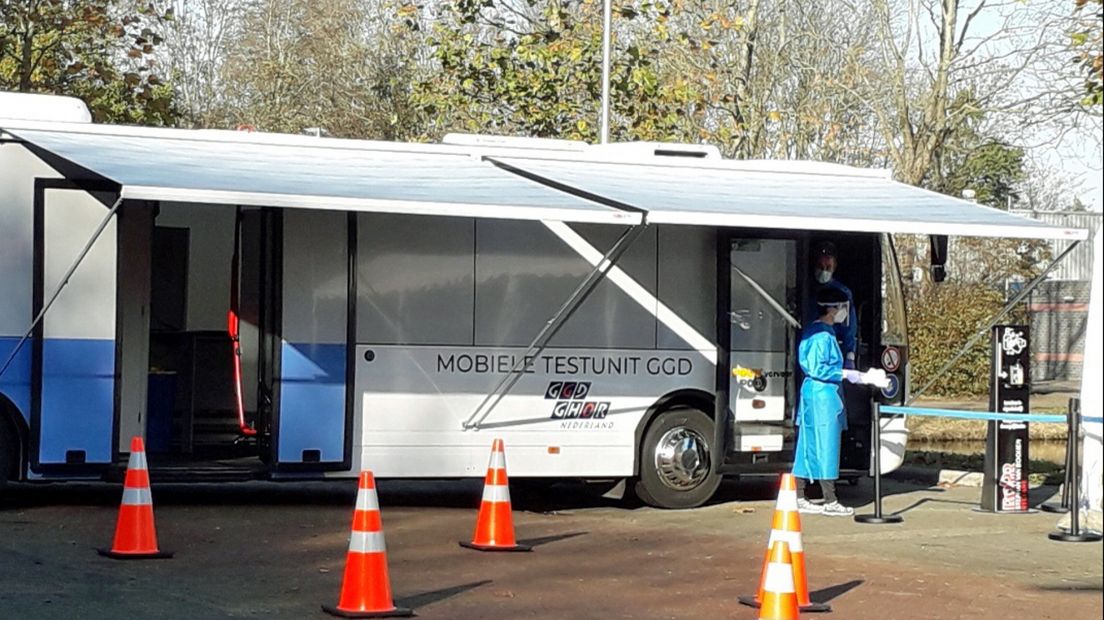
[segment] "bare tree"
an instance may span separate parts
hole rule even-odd
[[[860,81],[853,93],[876,118],[883,142],[899,179],[919,185],[928,177],[948,138],[980,113],[991,128],[979,133],[996,133],[1011,139],[1010,132],[1021,143],[1034,139],[1051,143],[1067,131],[1081,127],[1087,119],[1068,105],[1068,92],[1076,86],[1071,72],[1062,68],[1069,58],[1066,33],[1072,22],[1069,8],[1061,3],[1024,3],[1013,0],[870,0],[879,33],[869,53],[857,58],[853,68]]]
[[[409,102],[409,93],[420,54],[414,8],[396,0],[176,0],[179,5],[167,55],[189,124],[210,127],[246,125],[269,131],[296,132],[315,127],[335,136],[395,139],[416,134],[417,116]]]
[[[232,41],[238,33],[245,6],[244,0],[174,0],[175,18],[166,35],[166,43],[163,54],[170,71],[185,124],[200,127],[216,127],[227,123],[226,110],[231,105],[227,98],[221,72]]]

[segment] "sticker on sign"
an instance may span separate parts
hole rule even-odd
[[[885,348],[881,356],[882,367],[888,372],[895,372],[900,367],[901,359],[901,355],[900,350],[895,347],[890,346]]]

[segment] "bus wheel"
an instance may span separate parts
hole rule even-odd
[[[711,461],[710,441],[713,436],[713,422],[707,415],[695,409],[679,408],[663,412],[652,421],[644,436],[641,448],[640,476],[635,486],[636,493],[643,502],[656,507],[678,509],[697,507],[710,499],[720,484],[721,478],[714,470]]]
[[[17,470],[19,449],[17,442],[18,438],[10,422],[4,418],[2,409],[0,409],[0,488],[2,488],[8,480],[14,478]]]

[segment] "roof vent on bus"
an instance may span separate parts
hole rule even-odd
[[[528,149],[539,150],[570,151],[581,151],[587,148],[587,144],[581,141],[557,139],[477,134],[449,133],[442,138],[442,143],[448,145],[493,148]]]
[[[90,123],[92,119],[89,109],[83,101],[74,97],[12,92],[0,92],[0,119],[32,121],[52,121]]]
[[[592,147],[595,151],[611,153],[620,156],[648,158],[653,157],[673,157],[691,159],[722,159],[719,148],[713,145],[677,143],[649,142],[642,141],[599,145]]]

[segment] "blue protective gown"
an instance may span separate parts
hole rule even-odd
[[[833,327],[817,320],[806,325],[798,349],[799,364],[805,375],[801,388],[799,405],[795,421],[799,428],[793,471],[793,476],[813,480],[834,480],[838,478],[842,431],[847,423],[840,391],[843,374],[843,357]]]

